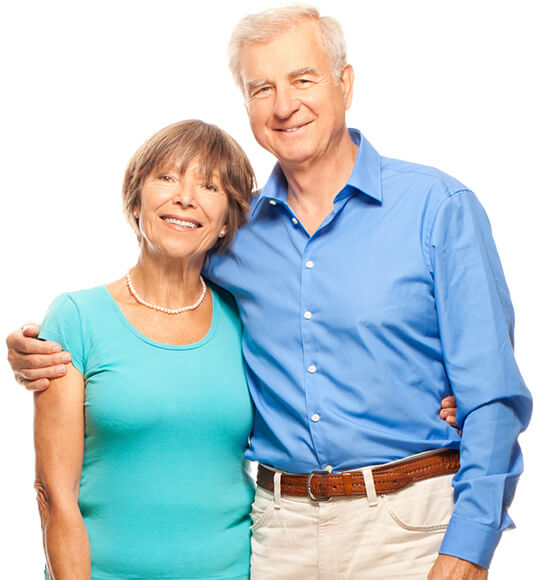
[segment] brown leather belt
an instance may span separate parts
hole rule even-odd
[[[364,477],[361,471],[357,471],[338,473],[330,473],[326,471],[315,471],[308,474],[281,474],[281,494],[302,497],[309,497],[315,501],[323,501],[338,496],[366,496],[366,490]],[[375,489],[378,494],[394,492],[412,483],[436,476],[457,472],[459,468],[459,452],[455,450],[448,450],[443,452],[420,457],[399,463],[387,468],[373,468],[372,473]],[[257,484],[268,491],[274,492],[274,471],[259,464],[257,479]]]

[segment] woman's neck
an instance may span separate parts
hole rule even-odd
[[[130,272],[132,282],[137,294],[147,302],[168,308],[177,308],[196,302],[200,295],[202,288],[200,280],[201,269],[204,262],[202,258],[195,261],[178,259],[154,254],[143,249],[136,265]]]

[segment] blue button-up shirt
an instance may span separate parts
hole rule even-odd
[[[513,357],[513,310],[487,217],[473,193],[456,180],[435,169],[381,157],[360,133],[351,129],[351,137],[360,146],[350,180],[334,199],[333,210],[311,237],[287,203],[287,184],[279,164],[253,203],[250,221],[238,234],[234,244],[225,255],[213,257],[206,275],[235,295],[244,327],[243,348],[249,384],[256,411],[253,430],[247,457],[289,472],[304,473],[330,466],[337,472],[390,461],[435,448],[461,448],[461,467],[454,480],[456,505],[440,552],[488,566],[502,530],[513,525],[506,511],[523,465],[516,437],[528,422],[532,404]],[[438,416],[441,398],[452,393],[458,398],[458,423],[463,430],[462,438]]]

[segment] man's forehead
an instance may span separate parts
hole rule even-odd
[[[318,69],[317,62],[326,57],[330,60],[330,56],[322,38],[320,30],[317,24],[309,21],[301,23],[286,31],[265,43],[253,42],[246,42],[241,46],[239,56],[241,74],[245,82],[263,77],[270,73],[282,75],[293,76],[303,69]]]
[[[249,85],[278,78],[286,78],[293,81],[297,77],[309,75],[316,76],[321,76],[326,68],[331,65],[330,60],[326,63],[321,62],[321,60],[307,55],[298,55],[297,58],[292,57],[286,61],[273,61],[265,62],[260,60],[258,61],[241,62],[240,73],[243,80],[244,84]]]

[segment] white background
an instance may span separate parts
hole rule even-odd
[[[109,282],[122,276],[135,261],[138,246],[121,213],[120,188],[126,162],[142,141],[166,124],[185,118],[199,118],[216,123],[231,133],[249,153],[262,185],[273,161],[251,138],[242,101],[227,69],[226,46],[231,29],[241,16],[276,4],[270,1],[228,2],[119,1],[19,1],[0,13],[1,94],[1,238],[2,263],[1,336],[29,320],[40,320],[48,304],[58,293]],[[347,1],[318,1],[322,13],[336,16],[343,25],[356,78],[354,103],[348,118],[349,125],[359,127],[382,154],[436,166],[457,177],[476,192],[490,217],[517,313],[516,354],[525,379],[533,392],[538,382],[537,358],[539,310],[536,284],[538,264],[538,162],[539,156],[538,21],[533,0],[491,1],[385,0]],[[40,579],[43,562],[40,529],[33,493],[32,396],[13,382],[7,363],[2,360],[0,394],[1,538],[0,579]],[[511,513],[519,529],[505,534],[492,565],[491,579],[537,578],[535,536],[538,514],[538,427],[535,421],[521,440],[527,465]]]

